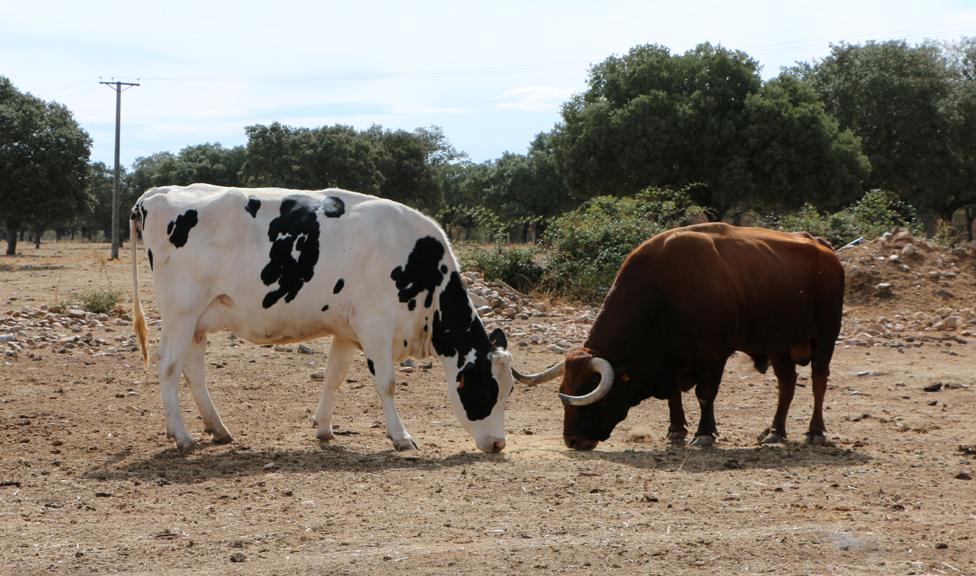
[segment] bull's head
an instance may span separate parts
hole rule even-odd
[[[564,405],[564,441],[569,448],[580,450],[592,450],[599,442],[607,439],[615,426],[625,418],[631,404],[627,374],[616,374],[609,361],[594,355],[588,348],[581,348],[569,352],[564,360],[541,373],[525,375],[513,370],[516,380],[532,385],[562,376],[559,396]]]

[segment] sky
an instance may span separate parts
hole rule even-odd
[[[0,0],[0,74],[9,78],[19,90],[66,105],[93,139],[92,160],[113,164],[115,91],[99,81],[138,82],[122,94],[121,164],[129,168],[136,158],[210,141],[229,147],[246,144],[245,126],[275,122],[304,127],[342,124],[364,129],[372,125],[408,130],[434,125],[441,127],[451,144],[477,162],[498,158],[504,152],[524,153],[536,134],[551,130],[560,119],[560,105],[585,89],[589,67],[638,45],[655,43],[679,54],[705,41],[746,52],[760,63],[763,78],[776,76],[782,67],[827,56],[831,43],[899,39],[915,43],[925,39],[950,40],[976,35],[976,0],[866,1],[592,1],[373,1],[223,0],[109,1]]]

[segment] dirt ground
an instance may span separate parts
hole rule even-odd
[[[839,344],[826,403],[828,446],[802,444],[813,401],[807,385],[798,391],[789,420],[790,442],[777,447],[758,446],[757,435],[770,423],[775,407],[775,378],[757,374],[743,356],[731,358],[716,407],[720,437],[712,449],[674,448],[666,444],[667,404],[651,400],[633,410],[609,441],[588,454],[565,450],[561,438],[562,411],[553,383],[530,389],[520,385],[508,404],[508,448],[500,455],[481,454],[448,410],[441,366],[397,374],[400,415],[421,449],[404,456],[393,451],[382,424],[382,412],[363,360],[356,361],[338,397],[336,443],[320,447],[309,422],[322,384],[310,378],[326,364],[327,340],[309,343],[319,354],[299,354],[295,347],[261,347],[211,334],[207,362],[210,391],[236,441],[224,446],[209,445],[184,458],[166,437],[155,371],[143,369],[138,353],[115,338],[132,333],[124,321],[113,319],[91,330],[110,345],[94,349],[49,347],[0,362],[0,573],[5,574],[523,574],[976,574],[976,342],[970,337],[908,339],[909,346]],[[86,291],[110,287],[130,292],[128,250],[119,262],[104,262],[108,246],[64,243],[22,247],[22,256],[0,258],[0,314],[78,301]],[[846,313],[863,324],[883,315],[916,313],[917,303],[865,300]],[[559,359],[547,346],[511,341],[516,366],[531,371]],[[156,309],[145,252],[140,253],[143,299],[151,316]],[[205,441],[201,423],[184,386],[183,413],[191,432]],[[697,404],[689,394],[685,401],[691,423],[697,422]],[[972,282],[968,267],[953,282]]]

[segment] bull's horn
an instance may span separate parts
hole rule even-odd
[[[600,374],[601,380],[595,389],[589,393],[581,396],[570,396],[559,392],[559,397],[564,403],[574,406],[585,406],[593,404],[601,400],[608,394],[612,387],[614,382],[614,372],[613,368],[609,362],[599,357],[593,357],[590,362],[591,369]]]
[[[545,370],[535,374],[523,374],[514,368],[512,368],[513,377],[520,382],[530,385],[534,385],[552,380],[562,375],[565,365],[564,359]]]

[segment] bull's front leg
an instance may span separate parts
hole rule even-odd
[[[677,385],[668,399],[670,422],[668,433],[668,439],[671,444],[676,445],[684,445],[688,433],[686,428],[687,424],[683,408],[681,395],[682,391]]]

